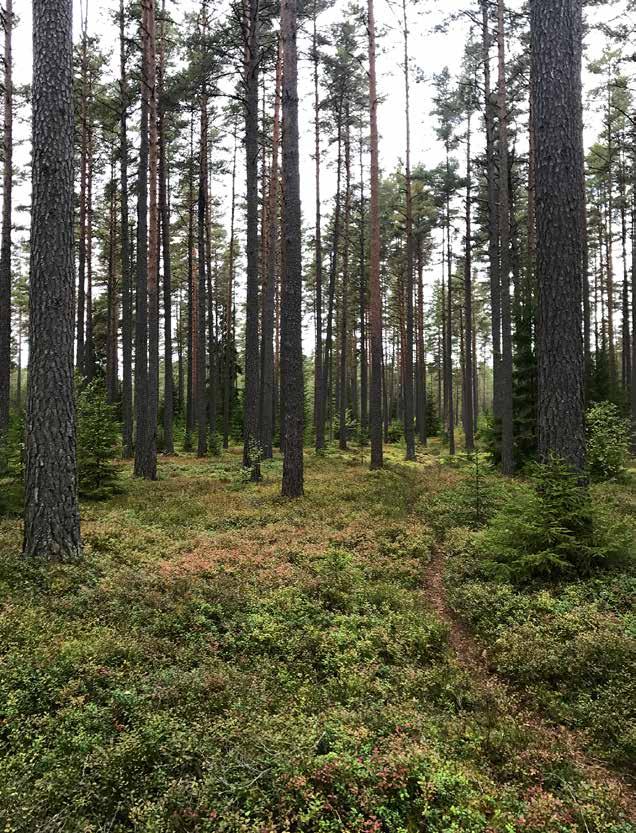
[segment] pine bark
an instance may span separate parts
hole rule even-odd
[[[258,444],[259,353],[259,257],[258,234],[259,221],[258,214],[258,160],[259,154],[258,139],[259,123],[258,100],[259,58],[259,0],[246,0],[245,31],[245,138],[247,226],[246,236],[247,280],[244,386],[244,435],[243,466],[251,470],[252,480],[260,480],[260,467],[255,449]]]
[[[80,557],[82,549],[77,491],[73,359],[74,260],[73,245],[73,133],[72,0],[33,0],[32,171],[32,205],[30,291],[30,353],[26,433],[24,556],[52,561],[71,561]]]
[[[120,134],[119,138],[120,184],[122,310],[122,426],[123,458],[128,459],[133,458],[133,397],[132,374],[132,342],[133,336],[132,295],[130,257],[130,242],[128,196],[128,153],[127,120],[128,96],[126,77],[125,23],[124,0],[120,0]]]
[[[512,317],[511,312],[510,279],[511,264],[510,259],[510,205],[509,182],[508,129],[507,97],[505,67],[504,0],[498,0],[497,12],[498,80],[497,104],[498,108],[499,176],[499,224],[500,248],[501,314],[501,333],[502,339],[500,397],[501,441],[501,467],[504,474],[511,475],[514,470],[513,401]]]
[[[200,114],[200,136],[197,241],[198,288],[197,299],[197,389],[196,393],[197,409],[197,457],[204,457],[208,451],[207,436],[208,431],[206,385],[206,249],[205,245],[207,178],[207,137],[208,131],[207,108],[207,97],[204,91],[201,97]]]
[[[284,456],[282,486],[282,495],[291,498],[303,496],[303,480],[304,389],[302,339],[302,274],[298,110],[297,67],[297,0],[281,0],[281,28],[284,71],[283,75],[282,106],[284,127],[282,145],[283,199],[283,230],[284,266],[281,297],[281,384],[285,392],[284,424],[282,430],[284,438]]]
[[[315,190],[315,338],[314,367],[314,416],[316,432],[316,451],[324,450],[325,442],[324,434],[323,373],[322,314],[323,296],[322,288],[323,274],[323,256],[322,252],[320,170],[321,166],[320,127],[319,64],[317,29],[317,1],[313,1],[313,25],[312,48],[314,95],[314,120]]]
[[[414,312],[413,300],[414,292],[414,246],[413,223],[413,200],[411,174],[410,100],[408,32],[408,22],[406,0],[402,1],[403,22],[405,110],[406,146],[405,167],[406,211],[406,272],[404,287],[406,312],[403,373],[404,427],[407,460],[415,460],[414,401],[413,376]]]
[[[173,430],[174,414],[174,391],[172,329],[172,279],[170,241],[170,214],[168,200],[168,179],[166,146],[167,142],[166,135],[164,88],[165,58],[165,0],[162,0],[160,34],[160,57],[158,67],[159,113],[159,195],[160,227],[162,250],[164,322],[164,410],[163,417],[164,439],[164,454],[174,454],[174,434]]]
[[[260,410],[260,440],[264,459],[271,459],[273,454],[274,406],[274,310],[277,273],[277,256],[279,229],[278,217],[279,203],[279,167],[278,162],[280,135],[280,110],[282,75],[282,55],[279,41],[276,69],[274,117],[272,139],[272,155],[268,199],[268,235],[266,265],[266,272],[263,290],[262,307]]]
[[[585,464],[584,381],[584,362],[581,326],[581,267],[583,256],[582,216],[584,202],[581,81],[582,29],[582,0],[533,0],[530,6],[531,20],[533,79],[533,115],[535,120],[536,160],[538,319],[537,323],[539,451],[543,460],[554,454],[581,471]]]
[[[465,245],[464,268],[464,298],[465,320],[464,379],[464,414],[465,446],[467,452],[472,453],[474,449],[475,401],[473,394],[473,310],[472,287],[472,197],[471,116],[469,111],[467,126],[466,167]]]
[[[11,339],[11,247],[12,211],[13,117],[12,52],[13,0],[5,0],[4,29],[4,94],[3,181],[2,223],[0,245],[0,439],[5,435],[9,424],[10,399]]]
[[[369,277],[370,301],[371,359],[370,414],[371,470],[383,467],[382,404],[382,305],[380,279],[380,228],[379,205],[379,147],[377,117],[376,42],[374,8],[374,0],[368,0],[368,16],[369,84],[370,136],[370,273]]]

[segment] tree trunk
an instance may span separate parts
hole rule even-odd
[[[246,97],[245,126],[246,181],[247,227],[246,251],[247,261],[247,281],[244,386],[244,437],[243,466],[250,469],[253,481],[260,480],[259,455],[257,451],[258,439],[259,362],[259,300],[258,193],[258,161],[259,151],[258,142],[259,124],[258,120],[259,26],[259,0],[246,0],[245,37],[245,91]]]
[[[377,108],[378,104],[376,74],[376,41],[374,11],[374,0],[368,0],[368,18],[367,22],[369,49],[369,94],[370,116],[370,186],[371,190],[370,205],[370,308],[371,354],[370,412],[371,470],[383,467],[382,406],[382,304],[380,280],[380,228],[379,205],[379,149],[377,117]]]
[[[486,144],[486,166],[488,198],[488,255],[490,279],[491,313],[493,355],[493,414],[496,420],[500,418],[501,404],[500,382],[501,374],[501,296],[499,254],[499,237],[497,199],[496,166],[495,106],[492,97],[490,59],[490,44],[488,0],[482,0],[482,47],[484,72]]]
[[[85,361],[84,357],[85,335],[85,298],[86,276],[86,255],[87,251],[86,236],[86,192],[88,153],[87,149],[88,135],[87,125],[88,115],[88,55],[86,10],[82,17],[81,79],[80,136],[80,182],[79,207],[78,273],[76,328],[76,367],[80,373],[84,373]]]
[[[72,0],[33,0],[32,185],[31,257],[30,276],[30,355],[26,433],[24,556],[52,561],[71,561],[80,557],[82,550],[77,490],[73,361],[74,257],[73,244],[73,133]]]
[[[208,449],[207,437],[208,431],[206,385],[206,223],[207,169],[208,150],[207,145],[208,123],[207,109],[208,105],[206,94],[204,90],[201,96],[200,117],[199,176],[198,199],[197,255],[198,277],[197,308],[197,385],[196,392],[197,408],[197,457],[205,457]]]
[[[229,441],[232,395],[234,376],[234,339],[233,318],[234,296],[234,260],[235,238],[235,198],[237,147],[236,131],[235,130],[232,170],[231,203],[230,232],[227,284],[227,292],[225,306],[225,345],[224,380],[223,429],[223,446],[226,450],[229,446]]]
[[[465,445],[466,451],[470,453],[474,452],[474,427],[475,423],[473,389],[473,315],[472,292],[472,221],[471,213],[472,207],[471,200],[472,178],[471,141],[471,114],[469,110],[467,128],[466,165],[466,194],[464,282],[465,334],[464,367],[464,415]]]
[[[321,163],[320,132],[320,111],[319,88],[319,62],[317,28],[317,1],[313,1],[313,27],[312,50],[314,90],[314,112],[315,116],[314,133],[315,173],[315,337],[314,370],[314,416],[316,432],[316,451],[324,449],[324,425],[323,386],[322,382],[323,372],[322,339],[322,287],[323,267],[322,258],[320,170]]]
[[[12,54],[13,0],[5,0],[4,35],[4,91],[3,184],[2,222],[0,248],[0,440],[7,432],[9,421],[9,414],[11,355],[11,242],[12,218],[12,173],[13,139],[12,131],[13,115]]]
[[[345,195],[344,218],[344,245],[342,259],[342,274],[340,324],[341,333],[340,342],[340,362],[339,371],[340,375],[339,416],[339,447],[342,451],[347,449],[347,355],[348,321],[349,262],[351,214],[351,151],[349,102],[345,109]]]
[[[499,157],[499,210],[501,305],[501,332],[502,338],[500,407],[501,429],[501,465],[503,474],[511,475],[514,470],[512,380],[513,374],[512,351],[512,335],[510,281],[510,214],[507,99],[505,66],[504,0],[498,0],[498,33],[497,37],[498,51],[498,85],[497,104],[499,112],[498,125]]]
[[[404,287],[406,306],[406,313],[404,351],[404,368],[402,382],[404,405],[404,430],[406,446],[406,460],[415,460],[413,368],[414,316],[413,300],[414,290],[414,250],[413,227],[413,202],[411,174],[410,101],[408,30],[408,22],[406,0],[402,0],[404,51],[405,124],[406,134],[405,175],[406,203],[406,273]]]
[[[120,159],[120,187],[122,310],[122,423],[123,457],[129,460],[133,455],[133,401],[132,378],[132,317],[132,299],[128,202],[128,159],[127,114],[128,100],[126,78],[125,23],[124,0],[120,0],[120,145],[119,153]]]
[[[159,201],[161,241],[162,245],[164,323],[164,412],[163,417],[164,439],[164,454],[174,454],[174,436],[173,432],[174,410],[173,347],[172,342],[172,285],[170,239],[170,214],[168,202],[168,176],[166,155],[166,141],[164,86],[165,58],[165,19],[166,15],[165,0],[161,0],[160,53],[158,68],[159,120]]]
[[[533,113],[535,121],[536,155],[538,316],[537,337],[539,391],[538,410],[540,455],[545,461],[553,453],[581,471],[585,466],[584,363],[581,327],[581,267],[583,256],[582,216],[584,202],[581,81],[582,25],[582,0],[533,0],[530,7],[531,17],[533,80]]]
[[[279,203],[279,177],[278,158],[280,135],[280,108],[282,73],[282,57],[279,41],[276,68],[274,118],[272,140],[272,158],[268,202],[268,239],[266,265],[266,274],[263,291],[262,308],[260,415],[260,436],[263,458],[269,459],[273,458],[274,362],[274,307],[275,297],[278,237],[279,233],[278,217]]]
[[[360,331],[360,419],[361,441],[364,446],[367,442],[368,422],[368,372],[366,315],[367,301],[366,262],[365,223],[364,169],[363,164],[363,147],[362,136],[360,136],[359,148],[360,158],[360,208],[359,227],[360,243],[359,309]]]
[[[284,68],[282,102],[284,128],[282,146],[283,196],[283,227],[284,265],[281,300],[281,382],[285,391],[284,438],[284,456],[282,486],[282,496],[295,498],[303,495],[304,382],[303,377],[302,327],[302,272],[298,113],[297,64],[297,15],[296,0],[281,0],[281,30]]]

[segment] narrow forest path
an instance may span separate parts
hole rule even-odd
[[[633,781],[627,775],[617,772],[589,753],[584,735],[563,725],[552,724],[524,701],[522,693],[516,691],[500,676],[489,667],[484,649],[450,607],[444,583],[446,553],[440,544],[432,548],[431,559],[424,570],[423,585],[428,594],[428,603],[449,629],[449,641],[459,664],[472,678],[477,689],[487,697],[495,710],[513,717],[519,725],[530,730],[544,749],[559,748],[588,780],[609,786],[618,797],[624,811],[630,820],[636,823],[636,790]]]

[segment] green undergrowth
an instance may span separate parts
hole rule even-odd
[[[447,554],[446,585],[452,606],[483,643],[490,666],[517,687],[527,702],[542,711],[547,718],[585,732],[592,750],[619,767],[632,768],[636,759],[636,646],[634,533],[636,517],[636,479],[633,474],[620,483],[600,483],[590,487],[588,509],[591,527],[578,536],[575,527],[553,521],[528,482],[507,483],[505,493],[500,491],[501,482],[494,476],[490,487],[497,500],[481,524],[473,523],[474,516],[457,508],[471,499],[473,471],[466,468],[464,481],[435,498],[445,515],[437,524],[445,529],[445,547]],[[512,571],[509,566],[535,564],[540,556],[549,569],[534,573]],[[575,521],[582,516],[577,505]]]
[[[461,481],[462,472],[448,466],[400,464],[400,450],[390,452],[387,470],[371,474],[360,463],[360,454],[329,451],[322,457],[307,456],[307,498],[292,503],[279,498],[280,459],[264,465],[264,484],[245,483],[238,450],[202,462],[186,455],[160,460],[158,483],[135,482],[121,465],[121,494],[82,507],[86,557],[81,565],[50,567],[27,565],[19,558],[20,523],[11,517],[0,520],[0,818],[4,831],[265,833],[576,833],[630,833],[610,787],[587,781],[559,748],[545,749],[529,727],[518,725],[506,707],[475,685],[449,649],[447,628],[432,611],[422,579],[437,533],[421,516],[421,507]]]

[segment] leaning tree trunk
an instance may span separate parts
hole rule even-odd
[[[72,0],[33,0],[32,173],[31,261],[30,274],[30,353],[26,431],[24,555],[55,561],[68,561],[79,558],[82,550],[77,492],[73,356],[74,263],[73,258],[73,82]]]
[[[531,0],[531,20],[533,79],[533,113],[535,121],[536,157],[538,323],[537,321],[539,451],[545,461],[553,453],[580,471],[585,466],[584,361],[581,327],[581,267],[583,260],[582,204],[584,200],[581,84],[582,0]]]
[[[12,160],[13,148],[12,125],[13,116],[12,67],[12,29],[13,23],[12,0],[6,0],[4,25],[5,37],[4,62],[5,66],[4,81],[4,137],[2,226],[0,248],[0,440],[6,433],[9,421],[10,366],[11,322],[11,226],[12,202]]]
[[[370,205],[370,272],[369,279],[370,301],[371,359],[370,407],[369,411],[371,454],[371,469],[377,469],[383,467],[382,406],[382,306],[380,278],[380,228],[379,205],[379,149],[377,115],[376,48],[374,9],[374,0],[368,0],[369,82],[370,126],[370,184],[371,188]]]
[[[297,13],[296,0],[283,0],[281,6],[281,27],[284,69],[282,95],[282,106],[284,127],[282,147],[283,201],[283,228],[284,266],[281,297],[281,380],[285,395],[284,423],[282,429],[284,440],[284,456],[282,486],[282,495],[288,497],[300,497],[303,493],[304,381],[303,376],[302,327],[302,272],[298,113],[297,69]]]

